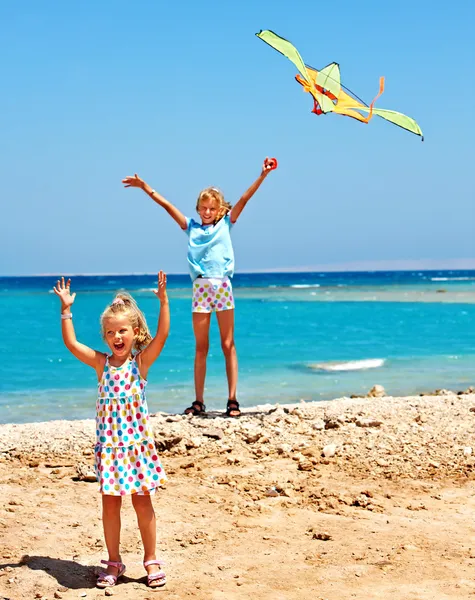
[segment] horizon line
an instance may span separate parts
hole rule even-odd
[[[388,272],[413,271],[449,271],[453,270],[460,271],[468,271],[475,270],[475,258],[465,258],[463,259],[453,259],[441,260],[431,259],[372,261],[366,261],[317,265],[310,265],[290,267],[282,267],[263,269],[237,270],[235,274],[247,275],[251,274],[312,273],[357,272],[375,272],[384,271]],[[72,277],[89,276],[150,276],[157,275],[157,272],[89,272],[78,272],[67,275]],[[62,276],[55,273],[17,274],[0,274],[0,277],[55,277]],[[169,272],[168,275],[189,275],[189,272]]]

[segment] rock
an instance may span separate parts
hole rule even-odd
[[[219,429],[215,428],[210,428],[203,430],[202,435],[213,439],[219,440],[223,439],[224,435],[223,431]]]
[[[168,437],[163,439],[155,439],[155,445],[158,451],[170,450],[182,442],[183,438],[182,436],[176,436],[172,437]]]
[[[298,470],[303,471],[309,471],[313,469],[313,463],[309,460],[304,457],[301,458],[303,459],[298,462]]]
[[[325,420],[325,428],[326,430],[331,429],[335,429],[339,428],[341,424],[339,420],[334,416],[330,416],[332,417],[326,417]]]
[[[336,453],[336,444],[329,444],[324,447],[322,453],[326,458],[334,456]]]
[[[113,596],[114,593],[112,589],[110,588],[105,588],[105,596]]]
[[[271,487],[273,488],[269,488],[266,492],[266,495],[269,497],[277,497],[280,495],[278,491],[277,491],[275,487]]]
[[[369,398],[370,397],[382,397],[386,396],[386,392],[383,386],[378,384],[375,384],[368,393]]]
[[[329,541],[333,539],[331,535],[330,534],[326,532],[321,532],[323,533],[314,533],[312,537],[312,539],[316,539],[324,541]]]
[[[197,448],[201,447],[202,443],[201,439],[197,437],[193,437],[185,441],[186,449]]]
[[[276,449],[279,454],[287,454],[291,452],[292,450],[292,446],[288,444],[281,444],[277,446]]]
[[[382,421],[376,420],[378,419],[368,418],[357,418],[355,422],[356,426],[361,427],[378,427],[382,425]]]
[[[80,481],[92,482],[96,482],[97,478],[93,467],[84,463],[79,463],[76,468],[77,476]]]
[[[312,428],[315,430],[324,430],[325,428],[325,423],[323,419],[316,419],[312,424]]]
[[[465,447],[463,451],[464,455],[467,456],[471,456],[473,451],[472,448],[473,447]]]

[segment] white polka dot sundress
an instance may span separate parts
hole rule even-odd
[[[96,407],[96,430],[95,465],[101,494],[119,496],[138,493],[147,495],[154,492],[156,488],[164,483],[167,478],[157,454],[152,434],[149,430],[148,411],[145,395],[146,380],[141,377],[135,357],[125,362],[121,367],[113,367],[107,359],[101,380],[98,384],[98,397]]]

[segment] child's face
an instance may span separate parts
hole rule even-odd
[[[198,209],[198,213],[200,216],[203,224],[211,224],[215,221],[218,216],[220,206],[218,201],[214,199],[208,198],[210,199],[202,199],[199,204]]]
[[[133,347],[135,336],[138,332],[138,328],[133,328],[127,315],[123,314],[123,315],[112,316],[105,319],[103,324],[105,341],[114,355],[119,358],[125,358],[130,355]]]

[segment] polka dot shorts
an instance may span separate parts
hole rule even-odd
[[[193,285],[192,312],[209,313],[234,309],[234,302],[231,282],[229,277],[223,278],[198,278],[194,280]]]

